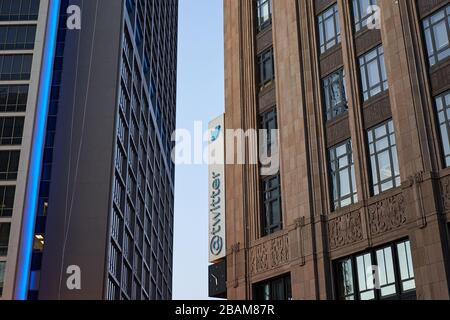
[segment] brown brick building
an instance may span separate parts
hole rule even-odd
[[[447,0],[225,0],[225,82],[226,110],[225,125],[227,129],[280,128],[280,173],[275,176],[261,176],[257,165],[226,165],[227,244],[227,299],[449,299],[450,277],[449,240],[450,196],[450,4]],[[367,5],[378,5],[380,10],[370,14]],[[381,28],[375,28],[378,14]]]

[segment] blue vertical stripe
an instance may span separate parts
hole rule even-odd
[[[49,104],[52,76],[53,63],[54,59],[59,16],[60,0],[49,0],[49,4],[47,22],[40,77],[38,97],[36,108],[33,136],[27,183],[25,203],[25,207],[22,220],[22,231],[21,235],[14,298],[20,300],[25,300],[27,297],[33,243],[34,227],[36,218],[39,183],[44,146],[46,122]]]

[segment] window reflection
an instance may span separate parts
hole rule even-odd
[[[355,300],[404,299],[416,299],[415,288],[416,290],[411,250],[411,246],[409,241],[401,241],[384,247],[338,261],[336,264],[337,288],[337,295],[339,300]]]

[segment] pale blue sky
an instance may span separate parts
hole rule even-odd
[[[177,127],[192,130],[194,126],[194,121],[203,121],[205,130],[209,121],[223,113],[224,105],[223,32],[223,0],[179,0],[179,17],[178,80],[177,115]],[[173,281],[173,299],[207,299],[208,295],[208,213],[207,166],[193,165],[191,166],[176,166],[175,204],[174,274]]]

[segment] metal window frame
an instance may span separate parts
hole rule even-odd
[[[267,134],[267,138],[265,147],[267,151],[267,156],[271,157],[272,151],[272,147],[273,143],[272,139],[271,132],[267,132],[270,130],[268,126],[268,122],[274,121],[275,125],[275,129],[278,129],[278,120],[277,109],[276,107],[272,107],[272,108],[264,112],[260,115],[260,129],[262,130],[266,130]]]
[[[352,6],[353,10],[353,19],[355,32],[359,32],[366,28],[367,26],[367,21],[371,14],[365,13],[360,0],[353,0]],[[370,2],[369,6],[370,5],[378,5],[378,1],[376,0],[369,0]]]
[[[326,121],[330,121],[348,112],[348,105],[346,88],[345,81],[345,69],[341,68],[322,79],[322,83],[323,97],[325,106]],[[339,77],[338,81],[341,94],[344,100],[337,104],[333,105],[332,102],[326,99],[326,93],[328,92],[330,98],[333,91],[332,89],[334,82],[332,78],[337,75]]]
[[[281,282],[284,290],[283,294],[284,296],[281,300],[290,300],[292,297],[292,278],[290,272],[289,274],[285,274],[281,276],[274,278],[261,282],[253,284],[253,300],[261,300],[257,295],[261,289],[265,289],[268,288],[268,297],[266,296],[267,299],[261,299],[264,300],[275,300],[274,291],[275,285]]]
[[[27,25],[4,25],[0,26],[0,29],[4,29],[5,35],[4,42],[0,43],[0,50],[32,50],[34,49],[36,33],[36,24],[29,24]],[[32,41],[28,43],[28,34],[34,31],[34,36]],[[8,36],[10,32],[14,32],[14,41],[8,41]],[[18,39],[19,34],[19,30],[24,30],[24,39]]]
[[[270,47],[259,54],[257,59],[259,68],[258,67],[259,73],[259,83],[260,87],[263,87],[274,80],[275,76],[274,61],[274,54],[273,47]],[[268,63],[269,64],[272,71],[270,76],[265,73],[265,67]]]
[[[394,120],[390,119],[378,125],[367,130],[367,144],[369,149],[370,165],[373,173],[375,169],[377,177],[377,183],[371,180],[372,195],[377,195],[387,191],[387,190],[382,191],[381,186],[386,183],[392,181],[393,187],[388,189],[389,190],[400,186],[402,184],[397,184],[397,179],[400,178],[400,174],[395,176],[394,168],[395,168],[394,164],[393,149],[397,147],[397,143],[393,144],[391,140],[391,135],[395,135],[395,130],[393,121]],[[390,165],[391,171],[391,177],[381,180],[380,168],[379,161],[379,155],[387,150],[389,154]],[[376,142],[386,138],[388,139],[388,146],[381,150],[377,150],[376,146]],[[375,137],[375,130],[384,126],[385,126],[387,134],[380,138]],[[376,168],[373,168],[372,163],[372,156],[375,160]],[[389,126],[390,123],[392,123],[393,131],[390,133]],[[374,153],[370,152],[370,146],[373,145]],[[372,142],[369,142],[369,134],[372,138]],[[375,187],[378,187],[378,192],[376,192]],[[399,163],[397,163],[397,167],[399,167]]]
[[[330,179],[330,183],[332,200],[332,210],[334,211],[342,208],[348,206],[348,205],[342,206],[341,202],[350,199],[351,203],[349,205],[356,204],[357,200],[357,191],[356,186],[353,185],[353,179],[355,179],[354,170],[354,165],[352,149],[352,144],[351,139],[349,139],[333,147],[328,150]],[[343,196],[341,193],[340,186],[341,184],[340,173],[344,171],[348,171],[350,180],[348,181],[349,187],[351,191],[349,195]],[[345,145],[346,147],[346,152],[344,156],[337,157],[337,149]],[[343,168],[339,168],[339,160],[346,157],[349,164]],[[336,185],[333,184],[333,181],[336,181]],[[333,171],[333,163],[335,169]]]
[[[257,30],[260,32],[264,30],[269,27],[272,23],[272,0],[256,0],[256,6],[257,26]],[[262,10],[266,4],[268,5],[269,13],[269,19],[265,21],[262,21]]]
[[[450,14],[449,15],[448,11],[450,7],[450,4],[449,4],[437,10],[422,20],[422,25],[425,38],[426,36],[426,31],[429,30],[432,44],[432,48],[427,47],[427,41],[425,41],[425,46],[429,49],[432,49],[432,53],[428,55],[428,50],[427,50],[426,54],[430,67],[432,67],[437,64],[450,58],[450,55],[443,59],[439,59],[439,54],[440,54],[450,49],[450,38],[449,39],[449,44],[445,48],[438,50],[436,44],[436,40],[435,33],[433,27],[434,26],[444,21],[447,31],[447,36],[450,37]],[[440,12],[444,12],[444,18],[432,24],[432,18],[440,13]],[[425,22],[428,22],[428,27],[425,27]],[[432,59],[435,59],[433,64]]]
[[[440,145],[441,151],[443,158],[446,167],[450,167],[450,149],[448,154],[445,152],[443,144],[442,127],[444,127],[446,132],[447,138],[450,143],[450,119],[449,115],[450,109],[450,104],[446,104],[446,96],[450,96],[450,90],[449,90],[435,97],[434,102],[436,115],[439,126]],[[442,111],[437,110],[437,103],[441,99],[443,107]],[[439,116],[442,112],[445,121],[441,122]]]
[[[380,45],[375,48],[363,54],[359,58],[359,65],[361,80],[366,86],[366,90],[362,89],[362,96],[364,103],[372,98],[377,96],[388,90],[388,83],[386,69],[384,61],[384,49],[382,45]],[[370,86],[368,70],[368,66],[372,61],[377,61],[377,69],[380,80],[376,85]],[[376,55],[373,59],[367,60],[367,56],[376,51]],[[371,95],[371,90],[377,89],[377,87],[381,88],[379,93]],[[365,71],[361,74],[361,68]],[[383,78],[383,72],[386,77],[387,78]],[[387,87],[385,88],[386,83]]]
[[[280,174],[268,177],[263,178],[261,183],[262,197],[262,207],[261,214],[262,212],[261,227],[261,233],[262,237],[268,236],[278,231],[282,230],[283,226],[282,204],[281,201],[281,187]],[[274,220],[273,217],[273,212],[267,212],[267,206],[277,201],[279,202],[279,221],[270,225],[267,225],[267,220]],[[266,187],[269,182],[275,179],[278,179],[278,182],[276,186],[269,188]],[[265,196],[269,193],[275,192],[277,190],[277,196],[268,198]],[[267,219],[271,217],[272,219]]]
[[[402,282],[411,280],[415,280],[415,277],[405,280],[401,280],[400,265],[398,251],[398,244],[411,243],[409,239],[402,239],[387,244],[372,248],[366,251],[335,260],[333,263],[335,290],[336,300],[345,300],[346,297],[353,296],[353,300],[361,300],[361,293],[368,292],[374,290],[374,300],[401,300],[415,298],[416,296],[416,289],[404,291],[402,287]],[[377,252],[391,247],[392,255],[392,259],[394,270],[396,294],[383,297],[381,295],[381,289],[374,288],[363,292],[360,289],[358,277],[357,262],[357,258],[369,254],[373,265],[378,266]],[[339,295],[341,284],[341,279],[338,270],[340,264],[347,261],[350,261],[352,270],[352,282],[354,291],[352,295],[342,296]],[[367,277],[365,274],[365,278],[367,281]],[[391,282],[388,286],[392,286]]]
[[[339,13],[337,3],[335,3],[323,11],[317,16],[317,20],[319,37],[319,45],[320,53],[323,54],[327,51],[336,46],[341,42],[341,35]],[[334,35],[327,42],[327,34],[325,24],[329,19],[333,20],[334,31]],[[333,11],[330,17],[325,18],[325,16],[330,10]],[[330,44],[335,43],[332,45]]]

